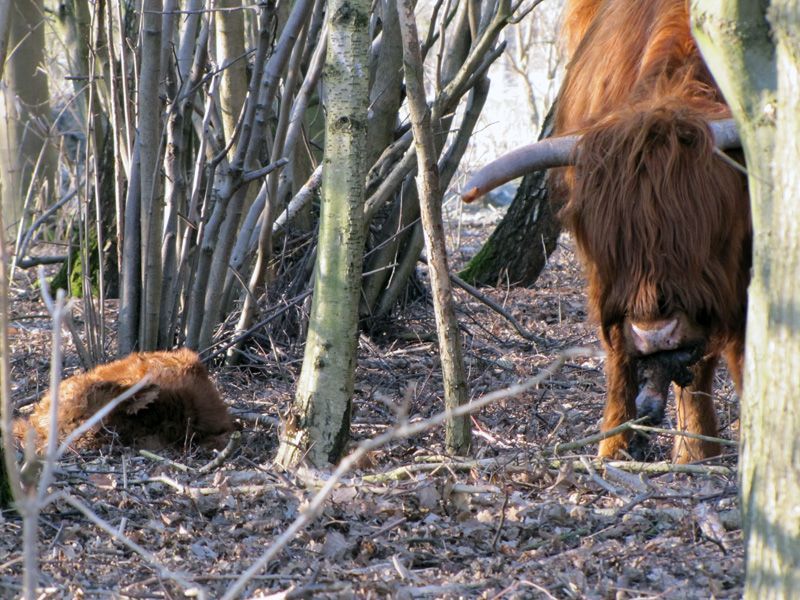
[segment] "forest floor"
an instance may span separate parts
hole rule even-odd
[[[506,320],[479,301],[457,290],[471,398],[529,379],[555,363],[564,350],[583,347],[533,390],[496,402],[473,415],[473,463],[443,458],[443,431],[438,427],[375,450],[339,483],[319,515],[250,580],[244,598],[738,598],[743,588],[743,552],[738,505],[735,452],[702,466],[697,474],[636,472],[633,468],[593,466],[594,444],[555,459],[553,447],[597,432],[604,400],[603,362],[594,328],[587,320],[581,273],[568,238],[563,238],[535,288],[482,289],[545,343],[522,340]],[[42,598],[177,598],[185,595],[166,570],[180,573],[209,598],[219,598],[303,511],[322,483],[311,471],[282,472],[270,463],[278,446],[278,422],[290,403],[302,356],[296,348],[250,349],[261,364],[240,369],[211,366],[211,375],[241,428],[241,444],[218,469],[203,475],[195,470],[214,458],[212,451],[191,447],[161,451],[164,462],[120,446],[66,456],[53,487],[82,502],[114,529],[147,551],[146,557],[113,539],[62,498],[47,505],[39,524]],[[388,431],[405,409],[410,423],[422,421],[442,410],[441,382],[430,303],[418,300],[399,313],[390,334],[360,337],[352,426],[353,444]],[[12,395],[18,407],[28,407],[47,387],[51,345],[49,320],[33,286],[18,287],[12,292]],[[17,596],[21,580],[21,522],[13,512],[0,515],[0,598]],[[456,266],[475,252],[500,215],[487,207],[459,215],[460,229],[451,227]],[[714,385],[723,438],[738,439],[738,401],[722,369]],[[652,439],[653,460],[668,460],[671,438],[663,434]],[[77,371],[78,359],[70,344],[65,345],[65,375]]]

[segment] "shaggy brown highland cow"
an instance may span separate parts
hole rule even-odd
[[[608,394],[603,423],[604,431],[643,414],[657,422],[663,412],[670,380],[676,382],[677,429],[716,437],[717,423],[711,392],[713,376],[719,357],[724,354],[736,385],[741,389],[747,289],[751,259],[751,222],[746,179],[714,152],[714,140],[707,122],[731,115],[691,36],[687,0],[570,0],[565,21],[565,37],[572,55],[557,106],[555,134],[582,134],[575,152],[575,163],[555,178],[554,195],[562,201],[561,217],[575,239],[587,273],[590,311],[599,324],[608,356],[606,371]],[[719,444],[677,436],[672,459],[687,462],[719,454]],[[629,446],[630,434],[613,436],[601,442],[599,455],[612,458],[627,449],[640,455],[643,447]]]
[[[197,354],[187,348],[174,351],[137,353],[63,380],[59,387],[58,422],[57,430],[60,441],[110,401],[136,384],[147,374],[150,378],[148,384],[111,412],[101,423],[76,441],[77,447],[96,447],[109,441],[115,435],[121,444],[150,448],[155,448],[192,441],[215,447],[222,447],[234,424]],[[45,445],[49,430],[50,395],[48,391],[41,399],[28,419],[18,419],[14,425],[15,437],[22,439],[29,423],[37,433],[37,445]]]

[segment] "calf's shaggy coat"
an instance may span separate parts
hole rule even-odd
[[[147,374],[150,380],[144,387],[118,406],[100,423],[76,441],[76,447],[96,447],[108,442],[115,435],[123,445],[154,448],[191,441],[215,447],[222,447],[233,428],[233,422],[197,354],[186,348],[177,351],[137,353],[71,377],[61,382],[59,391],[57,435],[60,441],[113,399],[139,382]],[[28,419],[19,419],[13,424],[16,438],[23,439],[29,424],[35,430],[39,447],[45,445],[49,430],[50,395],[49,390],[41,399]]]

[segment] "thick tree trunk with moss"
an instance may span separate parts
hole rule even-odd
[[[303,364],[295,400],[287,421],[276,461],[284,466],[291,466],[306,458],[319,468],[339,460],[349,436],[351,400],[354,386],[358,312],[364,245],[364,190],[368,95],[367,67],[370,44],[368,28],[370,3],[366,0],[334,0],[329,3],[329,36],[325,70],[328,99],[327,107],[320,228],[313,297]]]
[[[524,177],[508,210],[489,238],[460,274],[461,278],[470,283],[492,286],[509,285],[533,286],[555,248],[561,227],[549,197],[547,182],[548,175],[546,171],[537,171]]]
[[[555,248],[562,227],[556,215],[557,210],[548,193],[548,171],[536,171],[525,176],[518,188],[512,203],[501,221],[480,250],[460,274],[461,278],[470,283],[492,286],[509,284],[514,285],[530,286],[534,284]],[[547,138],[552,132],[552,109],[545,119],[539,139]]]
[[[740,466],[741,491],[746,550],[745,599],[795,598],[800,587],[800,512],[797,508],[800,495],[800,412],[797,400],[800,393],[800,222],[796,217],[800,183],[797,165],[800,160],[800,109],[797,104],[800,88],[800,4],[795,0],[698,0],[694,4],[695,33],[704,55],[737,120],[747,160],[754,228],[753,268],[749,294]]]

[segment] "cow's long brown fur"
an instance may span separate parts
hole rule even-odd
[[[197,354],[186,348],[177,351],[137,353],[66,379],[59,385],[58,436],[61,441],[107,403],[149,374],[149,383],[132,397],[121,404],[105,419],[76,442],[75,447],[94,447],[107,443],[113,434],[123,444],[150,448],[193,441],[217,447],[224,445],[226,435],[233,430],[233,422]],[[44,394],[28,419],[18,419],[14,425],[15,437],[23,438],[29,423],[34,429],[40,446],[45,443],[49,430],[50,392]]]
[[[576,149],[575,167],[563,171],[554,191],[564,204],[560,215],[574,236],[587,270],[590,311],[598,321],[607,351],[608,396],[603,427],[607,430],[635,416],[636,375],[623,330],[626,320],[642,322],[681,313],[705,336],[705,356],[695,367],[692,387],[676,390],[679,428],[714,436],[718,430],[710,396],[712,376],[719,355],[724,352],[736,384],[740,384],[751,238],[749,203],[745,178],[713,153],[713,140],[706,122],[729,116],[729,111],[691,36],[687,0],[571,0],[566,14],[565,37],[574,51],[557,105],[555,134],[581,133],[584,137]],[[719,453],[718,444],[680,440],[673,453],[676,460],[687,461]],[[600,455],[613,456],[626,447],[627,436],[616,436],[601,443]]]

